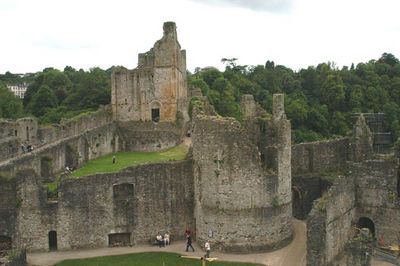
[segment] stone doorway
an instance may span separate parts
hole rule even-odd
[[[160,120],[160,109],[158,108],[153,108],[151,109],[151,113],[152,121],[155,122],[159,122]]]
[[[113,233],[115,234],[110,234],[108,235],[109,239],[109,246],[113,247],[122,246],[129,246],[131,243],[130,239],[131,235],[131,233]]]
[[[372,236],[375,237],[375,227],[374,223],[370,218],[366,217],[362,217],[358,219],[357,227],[361,229],[362,228],[367,228],[369,229]]]
[[[49,245],[49,249],[50,251],[54,251],[57,250],[57,232],[55,231],[50,231],[48,234]]]

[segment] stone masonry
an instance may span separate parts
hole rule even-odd
[[[116,121],[148,121],[155,120],[163,122],[173,122],[177,120],[177,116],[182,116],[186,121],[188,118],[187,107],[186,54],[185,50],[181,50],[177,37],[176,26],[174,22],[166,22],[163,27],[164,33],[162,38],[156,42],[153,48],[149,51],[145,53],[139,54],[138,67],[133,70],[128,70],[124,68],[120,68],[115,70],[112,75],[112,100],[113,116]]]
[[[163,37],[147,52],[139,55],[138,67],[133,70],[118,67],[112,75],[112,103],[91,114],[65,121],[56,126],[42,127],[32,118],[10,121],[0,120],[0,245],[31,250],[68,249],[149,243],[158,231],[169,231],[173,239],[182,238],[185,228],[193,229],[195,239],[201,244],[208,239],[213,248],[228,252],[256,252],[282,246],[292,239],[292,206],[301,206],[300,216],[305,217],[312,205],[307,224],[307,265],[340,265],[339,260],[354,235],[354,227],[367,227],[376,238],[382,237],[386,246],[397,242],[400,229],[400,186],[399,159],[388,152],[391,146],[378,141],[374,132],[382,125],[383,115],[378,115],[378,123],[372,123],[371,116],[358,115],[352,137],[291,145],[291,125],[284,112],[284,97],[281,93],[273,96],[272,116],[256,105],[252,96],[244,95],[242,99],[243,121],[218,116],[208,102],[206,96],[198,97],[198,106],[194,107],[189,132],[186,74],[186,54],[178,42],[175,23],[166,22]],[[61,178],[55,200],[48,197],[46,183],[52,182],[69,166],[76,168],[90,160],[120,151],[151,151],[163,149],[179,144],[186,135],[191,135],[192,147],[186,160],[133,167],[117,173],[92,175],[77,179]],[[34,145],[33,151],[23,153],[20,145]],[[348,261],[361,261],[361,258],[349,257]],[[377,154],[384,146],[386,154]],[[319,200],[312,202],[317,196],[321,196]],[[298,194],[292,198],[293,191]],[[301,199],[307,193],[311,194]]]

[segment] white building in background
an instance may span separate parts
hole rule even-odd
[[[25,93],[26,93],[28,86],[28,84],[26,83],[20,83],[22,84],[12,85],[7,85],[7,88],[15,94],[15,96],[19,97],[20,98],[24,98]]]

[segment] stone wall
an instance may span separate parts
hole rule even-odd
[[[317,175],[303,175],[299,176],[293,176],[292,181],[292,193],[293,201],[292,199],[293,209],[293,217],[301,220],[306,219],[308,215],[312,208],[314,201],[322,196],[331,187],[332,183],[325,178]]]
[[[51,161],[51,172],[55,175],[63,171],[67,165],[68,166],[75,168],[87,161],[119,150],[119,140],[115,124],[107,124],[94,129],[87,132],[83,131],[80,135],[76,135],[68,138],[65,138],[42,147],[36,148],[31,152],[13,158],[6,162],[0,163],[0,173],[2,172],[9,176],[15,176],[17,172],[26,169],[32,170],[39,175],[42,173],[42,168],[43,158],[46,158]]]
[[[138,67],[133,70],[128,70],[124,68],[119,68],[114,71],[111,78],[112,84],[112,104],[114,121],[150,121],[155,120],[153,110],[158,112],[156,122],[160,121],[165,122],[172,122],[176,121],[178,116],[182,116],[186,122],[188,120],[187,105],[186,52],[182,50],[177,39],[176,25],[172,22],[165,22],[163,28],[163,37],[155,43],[153,48],[149,51],[145,53],[139,54]]]
[[[22,249],[24,250],[13,250],[12,253],[12,258],[4,265],[7,266],[25,266],[27,265],[26,250]]]
[[[297,144],[292,146],[292,174],[296,175],[304,173],[317,173],[338,172],[342,172],[346,167],[346,161],[350,159],[349,138],[342,138],[331,140]]]
[[[374,223],[375,231],[375,236],[377,239],[382,237],[385,245],[397,243],[399,237],[400,227],[400,201],[397,189],[399,172],[399,162],[394,158],[384,160],[371,160],[352,165],[353,173],[356,180],[357,219],[363,217],[370,219]]]
[[[0,161],[1,161],[5,160],[22,153],[21,144],[21,142],[19,138],[15,137],[8,137],[0,139]]]
[[[38,182],[38,177],[30,175],[20,175],[25,181],[19,186],[18,193],[24,200],[19,210],[20,217],[17,224],[18,246],[25,245],[30,250],[48,250],[48,233],[55,230],[57,234],[58,249],[70,249],[88,247],[104,247],[109,245],[109,234],[122,233],[130,233],[130,244],[147,243],[154,239],[157,232],[170,231],[173,240],[183,238],[185,227],[193,228],[193,184],[192,161],[186,161],[145,165],[127,169],[120,173],[89,176],[78,179],[64,180],[60,183],[58,202],[47,202],[45,192]]]
[[[1,216],[0,223],[0,236],[11,238],[12,244],[15,237],[15,223],[17,216],[17,210],[21,201],[17,200],[16,185],[16,180],[6,176],[0,176],[0,218]]]
[[[69,119],[65,119],[61,120],[60,124],[54,124],[51,126],[40,127],[38,130],[38,145],[43,145],[51,143],[65,138],[69,138],[78,135],[95,128],[104,126],[112,122],[112,117],[111,106],[101,106],[96,112],[88,114],[79,115],[76,117]]]
[[[291,209],[290,184],[287,194],[283,188],[283,184],[289,184],[285,180],[280,188],[278,181],[279,171],[269,174],[264,171],[259,149],[249,136],[248,131],[244,128],[233,118],[227,118],[197,115],[194,120],[194,126],[192,136],[193,147],[195,190],[195,212],[197,240],[201,243],[210,239],[213,248],[230,252],[252,252],[275,248],[290,240],[292,236],[291,217]]]
[[[327,265],[335,260],[343,251],[347,242],[352,236],[352,227],[354,223],[356,213],[355,192],[355,185],[351,178],[344,178],[333,185],[325,195],[316,201],[307,221],[307,265],[313,266],[318,265],[322,266]]]
[[[161,150],[173,147],[179,144],[187,131],[187,125],[183,125],[183,121],[181,123],[159,122],[161,123],[145,122],[140,122],[130,121],[132,122],[118,123],[118,131],[121,138],[123,149],[126,151],[154,151]]]

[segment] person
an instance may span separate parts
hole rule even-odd
[[[112,163],[115,164],[116,162],[116,158],[114,154],[112,158]]]
[[[168,232],[167,231],[164,235],[164,246],[169,245],[170,245],[170,236]]]
[[[164,242],[160,233],[158,233],[156,237],[156,240],[159,246],[160,249],[163,245],[163,241]]]
[[[210,245],[209,241],[206,241],[205,246],[204,245],[206,253],[204,257],[207,258],[211,257],[210,256]]]
[[[185,231],[185,237],[188,238],[188,237],[191,233],[190,229],[188,227]]]
[[[192,245],[192,238],[190,234],[187,236],[187,241],[186,252],[188,252],[189,247],[191,248],[193,252],[195,251]]]

